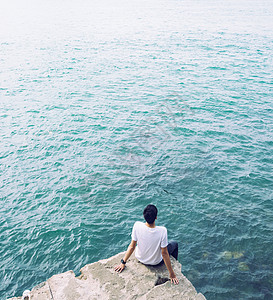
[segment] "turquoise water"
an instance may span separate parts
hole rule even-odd
[[[0,67],[0,244],[0,299],[17,295],[56,274],[71,269],[77,274],[82,266],[125,250],[129,242],[133,223],[142,218],[142,210],[147,203],[155,203],[159,208],[158,224],[167,226],[169,238],[179,241],[179,257],[183,272],[208,299],[273,299],[273,239],[272,168],[273,142],[272,138],[273,8],[271,1],[177,1],[173,0],[147,1],[39,1],[3,2],[0,12],[0,40],[1,46]]]

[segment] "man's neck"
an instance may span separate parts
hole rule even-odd
[[[155,222],[154,222],[151,224],[150,224],[147,222],[146,221],[145,225],[150,228],[155,228],[156,226],[155,227]]]

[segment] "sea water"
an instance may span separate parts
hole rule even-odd
[[[246,1],[177,0],[139,1],[38,0],[34,1],[2,1],[0,5],[0,179],[0,299],[20,294],[55,274],[72,269],[78,276],[80,267],[125,250],[130,241],[132,226],[136,220],[142,220],[142,210],[149,202],[157,205],[159,211],[157,224],[167,226],[169,238],[179,242],[179,260],[182,264],[182,271],[200,292],[210,299],[273,299],[273,243],[272,164],[273,148],[272,131],[273,109],[272,101],[273,73],[273,1],[260,0]]]

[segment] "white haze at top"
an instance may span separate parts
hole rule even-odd
[[[33,1],[5,0],[0,0],[0,34],[1,42],[7,42],[12,38],[23,36],[34,39],[39,38],[42,31],[45,39],[65,38],[66,34],[71,35],[72,32],[80,38],[84,38],[85,34],[92,35],[96,38],[110,39],[114,37],[126,37],[135,34],[140,36],[154,34],[153,27],[160,23],[165,27],[166,33],[170,31],[197,30],[195,29],[214,31],[235,31],[239,33],[247,33],[262,32],[272,36],[273,20],[272,16],[273,6],[272,1],[256,1],[257,5],[248,5],[253,1],[228,0],[224,1],[192,0],[169,0],[167,9],[165,0],[152,0],[148,1],[140,0],[123,1],[101,0],[53,0],[46,1],[38,0]],[[176,7],[183,10],[182,14],[171,15],[167,10],[173,11]],[[272,10],[268,11],[271,2]]]

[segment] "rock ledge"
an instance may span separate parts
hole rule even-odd
[[[164,264],[159,267],[148,267],[138,262],[133,254],[126,265],[126,269],[121,273],[116,273],[112,267],[119,263],[125,253],[120,253],[112,257],[84,266],[81,270],[81,275],[77,278],[72,270],[64,273],[55,275],[43,283],[33,288],[30,294],[32,300],[96,300],[100,299],[107,300],[123,299],[134,300],[145,300],[188,299],[204,300],[206,299],[201,293],[197,293],[190,281],[181,273],[181,264],[171,257],[173,268],[179,280],[179,285],[175,285],[171,284],[168,278],[168,272]],[[22,296],[8,299],[9,300],[21,300]]]

